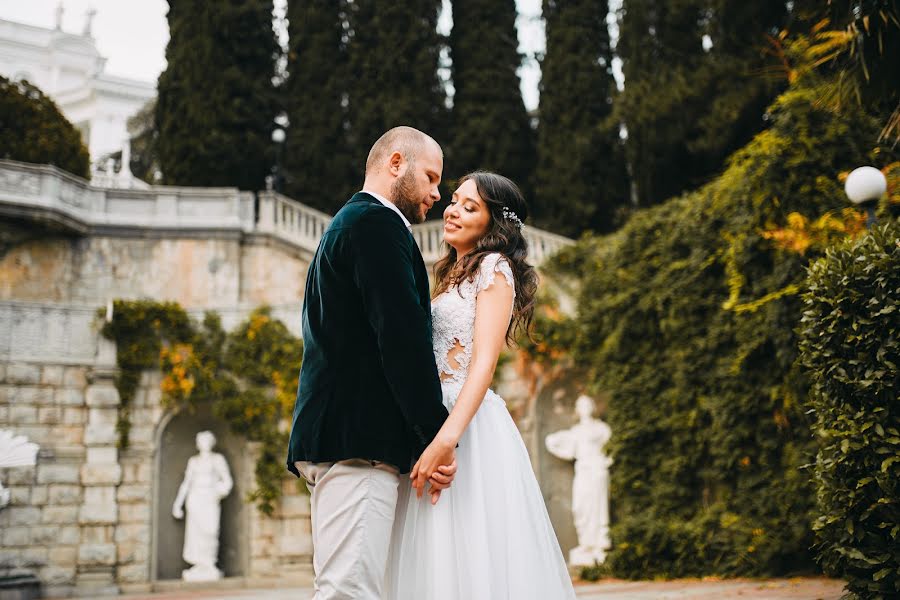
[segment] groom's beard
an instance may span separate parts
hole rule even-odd
[[[415,179],[413,172],[412,165],[410,167],[404,175],[399,178],[392,184],[390,192],[390,199],[410,223],[422,223],[425,219],[420,210],[421,202],[416,198]]]

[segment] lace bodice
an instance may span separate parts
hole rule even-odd
[[[496,274],[501,273],[515,292],[514,278],[509,262],[500,253],[491,253],[483,258],[474,280],[463,281],[459,286],[452,287],[433,300],[431,307],[433,323],[433,346],[436,363],[443,385],[462,385],[467,377],[469,364],[472,357],[477,294],[494,284]]]

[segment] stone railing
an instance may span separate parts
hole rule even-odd
[[[430,221],[412,226],[412,233],[415,240],[421,251],[426,264],[430,265],[437,261],[444,254],[443,233],[444,222],[439,220],[437,221]]]
[[[524,233],[525,237],[528,242],[529,261],[533,264],[538,265],[542,263],[566,246],[572,245],[574,241],[563,236],[528,226],[524,226]]]
[[[259,218],[255,229],[260,233],[266,233],[312,252],[317,248],[320,239],[332,219],[329,215],[306,206],[294,200],[273,192],[260,192],[259,197]]]
[[[146,189],[126,189],[97,187],[56,167],[0,160],[0,215],[54,222],[81,233],[135,233],[154,230],[170,236],[193,235],[227,236],[258,235],[269,236],[312,253],[331,220],[330,216],[277,193],[266,191],[258,193],[258,212],[254,215],[254,194],[231,188],[152,186]],[[440,220],[413,226],[413,233],[427,264],[431,264],[443,254],[443,225]],[[564,237],[525,226],[532,263],[538,264],[572,241]]]
[[[571,239],[525,225],[524,232],[529,248],[529,261],[533,264],[540,264],[548,258],[564,247],[573,243]],[[413,226],[413,235],[424,257],[426,264],[432,264],[444,255],[443,232],[443,221],[433,221]]]
[[[254,226],[253,195],[233,188],[205,188],[157,186],[142,190],[93,187],[87,182],[55,167],[0,160],[0,214],[53,221],[71,229],[85,233],[115,230],[133,230],[154,229],[174,232],[209,231],[238,234],[251,231]]]

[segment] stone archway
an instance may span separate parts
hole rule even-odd
[[[154,474],[155,512],[153,520],[154,532],[154,580],[181,579],[181,572],[190,566],[182,558],[184,535],[184,521],[176,520],[172,515],[172,506],[183,477],[188,458],[196,453],[195,438],[197,431],[212,430],[217,440],[215,450],[224,456],[229,466],[234,483],[232,491],[222,502],[221,527],[218,566],[227,578],[246,575],[249,553],[248,528],[247,524],[249,508],[244,500],[247,492],[247,477],[245,471],[247,444],[244,439],[230,432],[226,424],[212,416],[208,409],[199,409],[194,413],[184,412],[173,415],[167,422],[163,421],[158,437]]]
[[[569,551],[577,545],[577,538],[571,506],[574,468],[572,463],[558,459],[547,450],[544,440],[549,433],[568,428],[575,424],[574,409],[575,399],[583,393],[584,374],[580,372],[572,372],[551,382],[540,392],[536,406],[537,453],[536,470],[550,518],[560,543],[564,556],[568,559]],[[597,401],[601,415],[605,409],[605,402]]]

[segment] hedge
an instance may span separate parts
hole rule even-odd
[[[809,405],[816,418],[815,430],[819,448],[815,468],[818,517],[815,522],[818,557],[827,573],[847,579],[849,591],[859,598],[897,598],[900,594],[900,402],[897,397],[900,384],[900,228],[896,220],[876,227],[856,242],[837,247],[811,266],[800,335],[802,364],[808,369],[813,382]]]
[[[609,448],[617,463],[611,471],[612,548],[607,564],[614,575],[630,578],[702,576],[770,576],[814,570],[812,528],[814,496],[811,472],[802,468],[814,460],[815,446],[810,433],[813,420],[804,404],[810,382],[796,363],[798,353],[795,329],[802,312],[801,291],[815,246],[803,253],[781,246],[772,231],[793,221],[814,222],[826,213],[834,223],[859,220],[843,210],[848,204],[837,175],[872,159],[870,143],[877,137],[877,121],[857,111],[838,116],[816,103],[817,89],[798,85],[779,98],[768,111],[770,127],[732,157],[725,172],[700,190],[636,214],[619,232],[607,237],[586,237],[559,257],[554,266],[580,280],[575,355],[580,367],[589,370],[591,392],[610,395],[607,419],[614,433]]]

